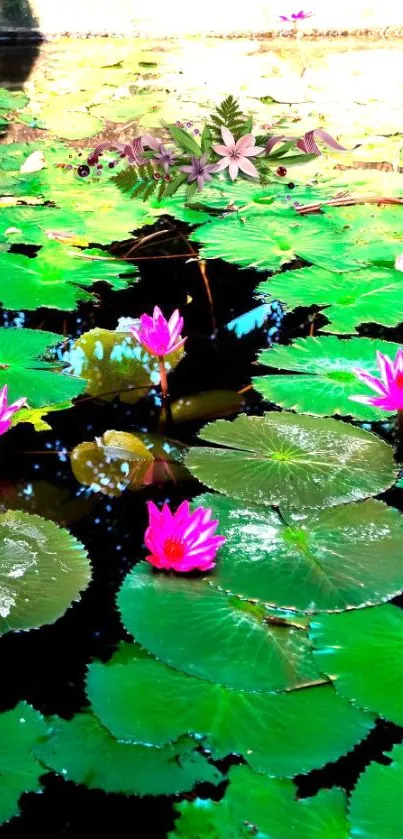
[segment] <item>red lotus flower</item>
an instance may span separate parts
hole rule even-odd
[[[179,310],[175,310],[168,321],[166,320],[158,306],[155,306],[152,317],[144,313],[140,319],[140,323],[139,327],[131,326],[130,330],[133,335],[151,355],[161,358],[177,350],[184,345],[186,338],[180,338],[183,323],[183,319],[180,315]]]
[[[387,356],[377,351],[377,361],[381,376],[381,379],[371,375],[361,369],[357,369],[354,371],[359,379],[366,384],[376,392],[378,396],[350,396],[351,400],[377,407],[389,412],[398,412],[403,411],[403,349],[399,347],[394,361]]]

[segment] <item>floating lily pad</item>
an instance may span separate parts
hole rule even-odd
[[[320,419],[286,413],[271,412],[259,417],[241,415],[233,421],[218,420],[205,426],[200,434],[201,438],[222,448],[191,448],[184,462],[193,475],[208,486],[226,494],[254,503],[292,507],[319,507],[332,506],[378,494],[393,484],[396,476],[392,448],[370,433],[333,419]]]
[[[350,612],[338,615],[327,615],[316,618],[311,626],[311,635],[315,648],[315,655],[319,668],[332,679],[338,692],[343,696],[399,725],[403,725],[403,611],[392,605],[385,605],[354,612]]]
[[[280,301],[290,308],[315,305],[320,306],[329,322],[323,329],[327,332],[342,334],[354,333],[360,323],[378,323],[392,327],[397,325],[403,319],[403,273],[372,266],[361,270],[339,274],[316,267],[301,268],[295,271],[288,271],[274,276],[259,285],[257,291]]]
[[[291,777],[297,773],[309,771],[339,757],[366,736],[373,724],[371,716],[353,709],[351,705],[340,699],[329,684],[283,694],[263,694],[233,690],[183,674],[151,658],[137,657],[137,648],[133,646],[133,657],[125,663],[94,663],[88,668],[87,693],[95,713],[116,738],[123,741],[161,746],[178,739],[183,733],[201,736],[215,761],[232,753],[241,754],[254,769],[279,777]]]
[[[394,745],[393,750],[386,755],[393,760],[391,764],[386,766],[376,762],[370,764],[360,776],[349,801],[349,819],[351,826],[351,837],[363,839],[401,839],[401,801],[403,794],[403,745]]]
[[[36,758],[34,754],[34,748],[38,741],[47,734],[47,727],[40,713],[25,702],[20,702],[14,709],[0,714],[0,825],[19,814],[19,801],[22,794],[28,792],[40,792],[42,788],[39,779],[44,773],[43,767]]]
[[[252,267],[262,270],[266,269],[275,270],[299,256],[334,272],[359,269],[363,263],[351,257],[351,247],[344,244],[342,235],[336,237],[326,222],[300,217],[290,210],[289,214],[279,213],[258,213],[254,212],[234,213],[223,219],[217,219],[199,227],[190,236],[190,240],[202,243],[200,256],[205,259],[220,258],[243,267]]]
[[[309,612],[324,611],[336,611],[378,603],[390,599],[403,589],[403,523],[401,513],[379,501],[371,500],[329,508],[304,518],[299,515],[285,524],[275,512],[263,507],[254,507],[223,496],[208,494],[197,499],[197,503],[213,509],[213,517],[219,520],[221,533],[226,536],[226,541],[220,550],[218,564],[210,582],[234,594],[273,606]]]
[[[11,309],[35,309],[42,306],[57,308],[61,310],[74,310],[79,300],[92,300],[92,295],[84,289],[99,281],[108,282],[115,290],[124,289],[133,278],[122,273],[127,271],[127,263],[115,259],[98,250],[88,250],[84,253],[74,248],[67,249],[61,242],[50,241],[41,250],[35,259],[19,253],[0,252],[0,299],[5,306]]]
[[[47,129],[58,137],[65,139],[72,140],[84,139],[89,138],[101,132],[104,126],[103,121],[96,116],[89,113],[85,110],[63,110],[58,101],[55,105],[51,105],[41,111],[41,117]]]
[[[142,795],[163,795],[176,794],[192,789],[198,782],[220,783],[223,775],[195,750],[195,742],[187,738],[161,749],[144,746],[121,743],[114,739],[95,717],[88,713],[75,715],[70,721],[56,718],[52,721],[48,739],[36,747],[36,753],[43,764],[61,775],[66,779],[93,789],[101,789],[106,792]]]
[[[20,511],[9,511],[0,516],[0,633],[16,630],[36,628],[44,624],[52,623],[62,616],[73,601],[79,600],[81,592],[87,587],[91,577],[90,563],[83,545],[68,532],[52,522],[35,515]]]
[[[186,673],[235,689],[265,692],[287,690],[317,681],[318,673],[313,663],[305,629],[270,622],[268,613],[264,608],[248,604],[215,589],[202,580],[155,573],[148,564],[140,563],[126,576],[118,596],[118,604],[125,627],[145,649],[167,664]]]
[[[63,337],[54,333],[25,328],[0,328],[0,387],[8,385],[9,402],[13,402],[23,396],[27,397],[30,408],[49,407],[55,404],[65,403],[78,396],[83,390],[86,384],[85,379],[73,377],[62,372],[61,364],[43,361],[42,357],[56,345],[62,341]],[[24,412],[22,411],[19,416],[22,422]]]
[[[350,396],[367,395],[371,393],[368,387],[358,379],[354,371],[359,367],[369,374],[379,376],[376,352],[385,353],[394,358],[400,345],[391,342],[377,341],[364,337],[341,340],[333,336],[298,338],[292,345],[263,350],[259,357],[260,362],[274,368],[293,372],[289,375],[277,375],[273,373],[253,378],[254,387],[268,400],[284,408],[315,415],[326,416],[337,414],[351,416],[359,419],[373,421],[385,419],[385,410],[351,400]]]

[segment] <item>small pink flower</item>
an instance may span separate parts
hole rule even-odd
[[[358,378],[376,392],[379,396],[349,396],[354,401],[380,408],[389,412],[403,411],[403,349],[399,347],[394,362],[387,356],[377,351],[377,363],[381,375],[381,379],[371,375],[361,369],[355,369],[354,371]]]
[[[190,513],[188,501],[184,501],[179,507],[176,512],[172,513],[167,503],[160,512],[153,502],[148,502],[149,524],[145,534],[145,544],[151,553],[146,558],[155,568],[185,573],[197,570],[204,572],[214,568],[217,551],[226,540],[224,536],[214,535],[218,524],[217,520],[211,520],[212,509],[199,507]]]
[[[258,171],[248,158],[256,156],[264,152],[264,147],[255,146],[255,137],[251,134],[244,135],[235,143],[233,135],[227,127],[222,127],[221,130],[222,137],[225,145],[213,145],[213,148],[216,153],[223,156],[217,164],[216,172],[228,167],[231,180],[235,180],[238,174],[239,170],[252,177],[258,177]]]
[[[184,318],[180,317],[179,310],[175,310],[168,321],[166,320],[158,306],[155,306],[152,317],[144,313],[140,319],[140,323],[139,327],[131,326],[130,331],[139,343],[151,354],[160,358],[170,354],[177,350],[184,345],[186,338],[180,338]]]
[[[311,12],[305,12],[302,10],[297,13],[293,13],[289,16],[281,15],[279,16],[282,21],[293,23],[297,22],[300,20],[304,20],[310,17],[315,13]]]
[[[18,400],[11,405],[7,405],[8,388],[6,384],[0,391],[0,435],[1,435],[8,431],[11,425],[13,415],[26,405],[27,401],[25,397]]]

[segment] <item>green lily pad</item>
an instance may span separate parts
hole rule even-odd
[[[86,786],[90,789],[100,789],[110,793],[123,793],[129,795],[169,795],[191,790],[198,782],[206,782],[218,785],[222,779],[222,774],[195,750],[196,743],[189,738],[183,738],[177,743],[158,749],[148,746],[134,745],[117,742],[90,712],[75,715],[70,721],[54,718],[51,722],[50,734],[47,740],[36,747],[36,754],[44,765],[61,775],[66,779]]]
[[[220,533],[226,536],[226,541],[220,550],[218,562],[211,583],[241,597],[262,602],[267,605],[311,613],[319,611],[336,611],[376,604],[396,596],[403,588],[403,571],[401,559],[403,550],[403,520],[399,512],[381,502],[372,500],[329,508],[304,518],[300,514],[285,525],[276,512],[214,494],[207,494],[197,499],[197,503],[213,509],[213,517],[219,520]]]
[[[103,130],[104,125],[103,121],[96,116],[89,113],[85,110],[63,110],[58,101],[54,104],[44,108],[41,112],[41,117],[47,129],[53,134],[63,139],[72,140],[76,140],[89,138],[99,133]]]
[[[30,408],[47,407],[67,402],[76,397],[82,392],[86,384],[85,379],[63,374],[60,363],[52,363],[41,360],[47,351],[63,340],[63,336],[54,333],[25,328],[0,328],[0,387],[8,385],[9,402],[13,402],[26,395]],[[23,410],[20,415],[21,421],[23,417]]]
[[[323,329],[327,332],[342,334],[354,333],[360,323],[380,323],[386,326],[394,327],[402,320],[403,314],[401,301],[403,294],[403,276],[401,272],[371,266],[357,271],[339,274],[316,267],[308,267],[275,275],[258,286],[257,291],[280,301],[290,308],[315,305],[320,306],[329,322]]]
[[[333,681],[338,692],[343,696],[399,725],[403,725],[403,611],[392,605],[385,605],[338,615],[329,615],[318,617],[311,625],[311,635],[315,648],[315,655],[318,665]]]
[[[339,789],[322,790],[312,798],[297,799],[295,786],[290,781],[273,779],[253,773],[247,766],[231,767],[229,774],[229,783],[223,799],[217,803],[198,799],[191,802],[182,802],[174,807],[181,814],[175,825],[175,831],[169,834],[170,839],[197,839],[244,839],[255,836],[261,839],[346,839],[350,836],[347,818],[345,793]]]
[[[374,421],[385,419],[385,410],[354,401],[349,397],[359,395],[373,395],[372,391],[358,379],[354,371],[358,367],[368,373],[379,377],[376,352],[380,351],[394,358],[400,345],[391,342],[377,341],[364,337],[341,340],[333,336],[298,338],[292,345],[263,350],[259,357],[260,362],[276,369],[295,371],[296,375],[277,375],[273,373],[253,378],[254,387],[268,400],[284,408],[320,416],[345,415],[364,420]]]
[[[0,269],[2,280],[0,284],[0,299],[4,306],[11,309],[25,308],[33,310],[41,306],[56,308],[67,311],[75,309],[79,301],[93,299],[92,295],[84,289],[95,282],[102,281],[109,283],[115,291],[125,288],[133,280],[132,276],[120,275],[127,270],[127,263],[107,256],[104,252],[93,249],[82,252],[77,249],[69,248],[57,241],[50,241],[41,250],[35,259],[19,253],[0,252]]]
[[[122,402],[134,404],[146,394],[152,386],[159,383],[160,379],[158,358],[149,354],[136,340],[131,333],[97,328],[85,333],[77,340],[71,353],[71,364],[75,374],[87,378],[87,392],[94,396],[101,396],[107,400],[112,400],[118,393]],[[184,355],[184,350],[181,348],[165,357],[165,363],[167,371],[174,369]]]
[[[204,427],[200,434],[200,438],[223,448],[191,448],[184,462],[191,473],[209,487],[249,502],[290,507],[323,507],[336,505],[378,494],[393,484],[396,476],[392,448],[373,435],[347,424],[330,419],[321,419],[285,413],[270,412],[261,417],[241,415],[233,421],[219,420]]]
[[[243,267],[274,270],[298,257],[335,272],[359,269],[363,263],[351,257],[351,248],[344,244],[342,235],[335,237],[326,221],[300,217],[291,210],[287,213],[271,213],[254,211],[232,214],[227,217],[208,222],[195,230],[190,236],[190,240],[202,243],[200,254],[201,258],[208,259],[220,258]]]
[[[242,824],[245,820],[271,839],[342,839],[348,839],[348,828],[346,812],[346,799],[344,791],[336,788],[320,791],[315,797],[298,800],[296,796],[296,788],[291,781],[271,779],[254,773],[246,766],[232,767],[229,773],[229,784],[225,797],[236,821]]]
[[[40,739],[46,735],[47,727],[40,713],[24,701],[17,704],[14,709],[0,714],[0,825],[20,813],[19,802],[22,794],[28,792],[40,792],[42,788],[39,779],[44,773],[43,766],[39,763],[34,754],[34,747]]]
[[[44,624],[52,623],[62,616],[71,603],[80,599],[80,594],[89,584],[91,577],[91,568],[84,546],[66,530],[41,517],[17,510],[0,515],[0,633],[16,630],[36,628]]]
[[[375,762],[370,764],[360,776],[349,802],[349,819],[351,826],[351,839],[358,837],[362,839],[401,839],[401,809],[400,804],[403,793],[403,745],[399,744],[394,746],[393,750],[386,754],[393,762],[386,766]]]
[[[264,608],[230,597],[207,584],[204,580],[154,573],[150,565],[141,562],[126,576],[118,596],[118,606],[126,629],[143,647],[165,663],[190,675],[236,689],[263,692],[280,691],[308,685],[317,680],[318,674],[311,657],[305,629],[270,621],[269,614]]]
[[[215,761],[233,753],[241,754],[254,769],[278,777],[291,777],[297,773],[309,771],[339,757],[366,736],[373,724],[371,716],[353,709],[351,705],[340,699],[329,684],[283,694],[263,694],[233,690],[180,673],[151,658],[137,657],[137,648],[133,646],[133,658],[123,663],[114,664],[114,657],[107,665],[96,662],[90,665],[87,678],[87,694],[95,714],[117,739],[128,742],[162,746],[186,733],[202,737]]]

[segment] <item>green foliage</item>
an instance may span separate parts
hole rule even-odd
[[[395,480],[397,471],[394,465],[392,448],[373,435],[351,425],[328,419],[321,419],[287,413],[270,412],[261,417],[241,415],[232,422],[221,420],[205,425],[199,436],[204,440],[221,448],[191,448],[184,462],[191,473],[207,486],[250,503],[251,497],[255,504],[278,505],[282,508],[308,508],[333,506],[375,495],[391,486]]]
[[[403,745],[396,745],[387,756],[392,762],[386,766],[379,763],[371,763],[359,778],[349,802],[349,819],[351,826],[351,837],[363,839],[401,839],[401,809],[400,804],[403,793]]]
[[[11,510],[0,516],[0,634],[15,630],[37,628],[44,624],[52,623],[60,617],[74,601],[79,600],[81,591],[87,587],[91,578],[90,564],[84,546],[66,530],[60,528],[52,522],[35,515],[24,512]]]
[[[332,679],[338,692],[361,707],[368,709],[399,725],[403,725],[403,611],[392,605],[383,605],[355,612],[348,612],[338,615],[328,615],[315,618],[311,625],[311,636],[314,644],[317,663],[323,673],[328,674]]]
[[[23,396],[27,397],[29,408],[35,408],[68,403],[82,392],[86,384],[85,379],[73,377],[62,372],[62,366],[58,361],[44,360],[44,356],[51,353],[52,348],[63,340],[62,336],[49,332],[24,328],[0,328],[0,387],[8,385],[9,402],[13,402]],[[24,414],[22,410],[18,418],[23,421]]]
[[[307,685],[316,681],[319,675],[312,658],[305,627],[270,620],[270,611],[261,606],[250,604],[210,586],[207,581],[178,575],[155,574],[148,563],[140,563],[126,576],[118,596],[118,605],[125,628],[146,649],[167,664],[191,675],[239,690],[263,692],[281,691]]]
[[[371,375],[379,376],[376,353],[381,352],[394,358],[399,347],[398,344],[361,337],[342,340],[332,336],[299,338],[289,346],[277,346],[262,351],[259,357],[260,362],[272,368],[290,371],[291,375],[277,375],[273,373],[253,378],[254,387],[268,400],[286,409],[320,416],[343,415],[363,420],[375,421],[384,419],[387,414],[384,410],[354,401],[350,397],[370,394],[369,387],[360,381],[354,371],[359,367]]]
[[[40,713],[22,700],[12,710],[0,713],[0,824],[3,824],[20,813],[19,802],[22,794],[29,792],[41,792],[40,776],[44,773],[44,769],[34,754],[35,745],[47,734],[47,727]]]
[[[209,127],[211,131],[214,141],[218,142],[222,142],[221,133],[221,127],[225,126],[230,130],[236,140],[242,135],[250,131],[249,123],[247,123],[244,115],[240,109],[238,101],[230,94],[210,115],[210,122]]]
[[[208,814],[201,815],[201,801],[177,805],[177,809],[181,814],[174,833],[170,834],[170,839],[185,837],[191,839],[243,839],[249,835],[273,839],[319,839],[348,839],[348,829],[345,792],[338,789],[322,790],[315,797],[298,800],[296,796],[296,788],[292,782],[272,779],[252,772],[247,766],[232,767],[229,773],[229,783],[224,798],[217,804],[204,802]]]
[[[166,185],[163,177],[156,178],[154,169],[151,162],[148,162],[143,165],[139,166],[132,165],[121,171],[111,179],[124,194],[128,194],[131,197],[141,199],[145,202],[156,192],[159,201],[162,198]]]
[[[35,259],[19,253],[0,252],[0,299],[4,306],[17,310],[21,308],[33,310],[43,306],[67,311],[75,309],[79,301],[92,300],[94,296],[85,289],[97,282],[102,281],[109,283],[114,290],[125,288],[137,270],[131,266],[130,276],[126,274],[128,263],[112,258],[100,250],[90,249],[83,252],[75,248],[69,248],[57,241],[48,241]]]
[[[222,774],[196,751],[196,743],[189,738],[183,738],[174,744],[158,749],[149,746],[133,745],[116,741],[90,712],[75,715],[70,721],[56,718],[50,721],[49,737],[35,749],[36,754],[43,764],[68,780],[84,785],[91,789],[101,789],[106,792],[142,795],[165,795],[176,794],[192,789],[198,782],[221,783]]]
[[[329,684],[280,694],[237,691],[190,676],[173,669],[150,657],[146,657],[135,645],[117,653],[108,664],[94,663],[88,668],[87,693],[94,712],[114,737],[125,742],[140,743],[161,747],[185,734],[197,735],[216,761],[232,753],[241,754],[254,769],[278,777],[291,777],[297,772],[307,772],[348,751],[367,734],[373,723],[371,716],[355,709],[339,697]]]

